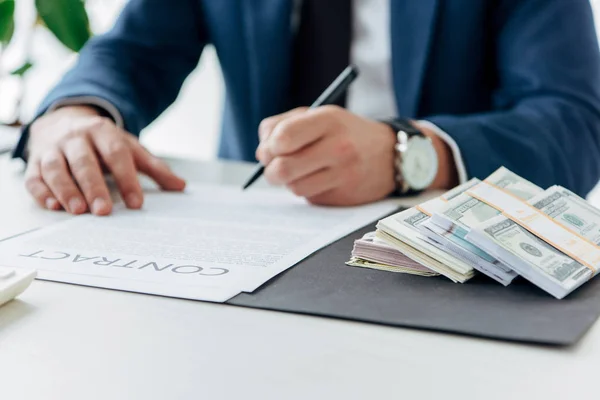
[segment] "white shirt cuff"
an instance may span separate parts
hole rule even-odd
[[[424,120],[420,120],[418,123],[431,131],[443,140],[450,148],[452,152],[454,160],[458,175],[459,183],[460,184],[466,183],[468,178],[467,175],[465,165],[459,148],[457,144],[454,139],[436,125],[428,121]]]
[[[76,97],[70,97],[59,100],[52,104],[48,109],[46,113],[52,112],[59,108],[67,106],[86,105],[95,106],[107,112],[119,128],[124,128],[124,121],[122,115],[114,105],[108,101],[99,97],[91,96],[80,96]]]

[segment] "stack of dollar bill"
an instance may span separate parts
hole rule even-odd
[[[391,246],[382,240],[376,237],[375,232],[371,232],[354,242],[351,259],[346,265],[375,269],[424,276],[437,276],[439,274],[412,260],[395,248]]]
[[[479,272],[506,286],[520,275],[557,298],[562,298],[595,275],[600,269],[600,211],[567,189],[556,185],[545,190],[502,167],[483,181],[474,178],[439,197],[381,220],[377,225],[376,238],[432,272],[442,275],[456,282],[464,283]],[[390,260],[374,247],[369,248],[367,260],[364,251],[356,252],[356,245],[351,265],[370,262],[369,268],[390,270]]]

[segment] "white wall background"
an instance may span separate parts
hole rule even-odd
[[[143,133],[142,140],[148,148],[157,154],[207,160],[215,157],[220,123],[220,115],[223,99],[223,84],[215,52],[211,47],[205,51],[198,67],[189,77],[185,83],[177,102]],[[30,73],[27,81],[24,105],[24,115],[25,119],[31,116],[41,99],[75,60],[75,56],[66,51],[52,36],[42,28],[37,30],[32,36],[27,28],[33,21],[33,0],[17,0],[18,23],[15,40],[3,58],[5,69],[16,66],[23,60],[25,49],[29,40],[36,66]],[[99,33],[110,28],[126,0],[87,0],[94,32]],[[596,16],[596,25],[600,27],[600,0],[591,0]],[[7,99],[11,89],[10,85],[5,84],[0,90],[0,108],[3,100]]]

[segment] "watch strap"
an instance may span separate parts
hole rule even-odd
[[[392,128],[396,134],[401,131],[405,131],[409,138],[415,136],[420,136],[424,137],[425,136],[418,128],[413,125],[409,119],[403,118],[398,118],[394,119],[390,119],[382,121]]]

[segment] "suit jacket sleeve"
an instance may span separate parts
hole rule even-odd
[[[38,115],[42,114],[57,101],[77,97],[98,97],[114,105],[123,117],[125,129],[136,135],[170,105],[176,98],[185,78],[196,66],[206,41],[199,1],[195,0],[130,0],[122,12],[113,29],[106,34],[93,38],[83,49],[76,65],[46,98],[41,105]]]
[[[429,116],[425,118],[449,134],[459,144],[469,176],[485,177],[501,164],[543,187],[559,184],[585,196],[600,179],[600,57],[592,13],[588,0],[516,0],[502,2],[499,14],[507,17],[499,21],[496,39],[496,51],[498,75],[498,87],[494,94],[494,107],[492,111],[475,115],[456,116],[444,115]]]

